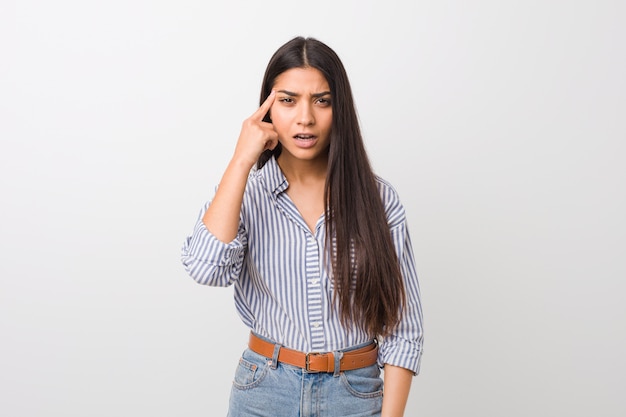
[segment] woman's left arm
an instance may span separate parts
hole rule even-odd
[[[379,355],[379,362],[384,365],[384,377],[383,400],[381,417],[403,417],[408,398],[412,380],[419,371],[423,338],[421,298],[413,250],[406,220],[406,213],[393,187],[381,180],[380,185],[382,198],[385,204],[392,240],[395,247],[404,281],[405,300],[400,323],[391,333],[383,337],[381,341]]]
[[[384,382],[383,401],[381,417],[403,417],[414,373],[407,369],[400,367],[387,364],[384,367]]]

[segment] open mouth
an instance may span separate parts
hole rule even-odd
[[[315,135],[299,134],[297,135],[295,135],[294,138],[298,140],[302,140],[304,141],[317,139]]]

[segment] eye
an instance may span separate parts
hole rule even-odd
[[[325,107],[330,106],[331,104],[331,100],[328,98],[319,98],[316,102],[321,105]]]
[[[287,97],[282,97],[284,98],[279,98],[279,101],[285,103],[290,104],[294,102],[293,98]]]

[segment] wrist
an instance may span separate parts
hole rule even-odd
[[[229,162],[230,167],[239,170],[243,170],[247,172],[250,171],[257,161],[255,160],[251,160],[248,158],[243,157],[235,154],[231,159],[230,164]]]

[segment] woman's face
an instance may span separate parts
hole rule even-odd
[[[327,157],[327,153],[332,122],[332,111],[330,89],[328,83],[323,75],[319,70],[312,68],[293,68],[282,73],[276,78],[273,88],[276,92],[276,99],[270,110],[271,119],[282,147],[281,159],[286,158],[311,161]]]

